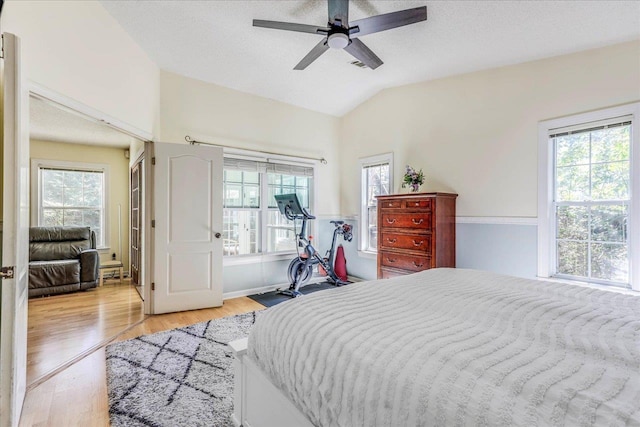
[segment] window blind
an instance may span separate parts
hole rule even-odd
[[[626,116],[597,122],[581,124],[581,125],[565,127],[550,130],[549,137],[550,138],[589,132],[610,128],[625,126],[631,125],[631,116]]]
[[[227,169],[237,170],[251,172],[263,172],[284,174],[300,176],[313,176],[313,167],[286,164],[273,161],[256,161],[252,160],[228,157],[224,157],[224,168]]]
[[[363,169],[367,169],[377,167],[390,165],[388,161],[382,161],[380,162],[379,162],[368,164],[363,165]]]
[[[65,171],[74,172],[100,173],[104,173],[104,170],[100,169],[85,169],[81,168],[65,167],[48,167],[38,166],[39,170]]]

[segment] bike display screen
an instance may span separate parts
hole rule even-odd
[[[289,194],[275,195],[276,202],[281,213],[286,216],[304,216],[305,213],[296,194]]]

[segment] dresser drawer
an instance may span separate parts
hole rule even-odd
[[[398,228],[416,228],[429,230],[431,227],[431,213],[427,212],[420,212],[416,213],[382,213],[381,218],[381,223],[378,224],[379,227]]]
[[[397,233],[382,231],[381,234],[380,247],[386,249],[391,248],[413,250],[422,252],[429,255],[431,251],[431,235],[427,234],[415,235]]]
[[[411,273],[406,271],[401,270],[397,270],[382,268],[380,271],[379,279],[388,279],[390,278],[402,276]]]
[[[403,201],[403,207],[409,209],[416,209],[431,210],[431,204],[432,200],[430,199],[420,198],[416,198],[414,199],[407,199]]]
[[[380,252],[381,260],[381,264],[382,266],[413,271],[421,271],[430,268],[431,259],[427,256],[408,255],[392,253],[393,252]]]
[[[400,200],[387,200],[383,201],[379,201],[379,207],[381,210],[392,209],[398,209],[403,207],[403,202]]]
[[[431,210],[432,199],[418,198],[412,198],[408,199],[381,200],[378,207],[382,210],[393,209],[418,209],[427,211]]]

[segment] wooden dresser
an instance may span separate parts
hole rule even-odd
[[[455,267],[455,223],[457,194],[443,193],[411,193],[398,195],[378,196],[377,218],[378,238],[377,278],[387,278],[407,274],[435,267]]]

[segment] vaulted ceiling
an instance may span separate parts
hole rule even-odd
[[[640,1],[398,1],[352,0],[350,4],[350,21],[378,14],[427,5],[428,21],[361,37],[363,41],[385,62],[376,70],[358,68],[350,63],[355,59],[343,50],[329,50],[304,71],[294,71],[293,67],[322,39],[319,35],[252,27],[253,18],[324,26],[327,22],[327,4],[325,0],[255,1],[123,1],[101,0],[102,4],[132,37],[162,69],[234,89],[333,115],[341,116],[384,88],[565,54],[640,38]]]

